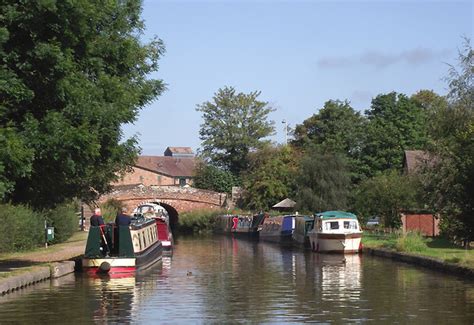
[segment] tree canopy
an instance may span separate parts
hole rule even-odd
[[[211,101],[207,101],[197,106],[197,111],[202,112],[203,122],[200,127],[200,138],[202,141],[202,156],[215,165],[231,172],[237,177],[248,165],[248,160],[247,156],[249,152],[261,147],[266,142],[263,140],[274,132],[273,122],[268,120],[268,114],[274,110],[267,102],[257,100],[261,92],[255,91],[248,94],[241,93],[237,93],[235,89],[231,87],[225,87],[217,91]]]
[[[73,197],[92,198],[108,189],[111,181],[132,164],[139,150],[135,138],[123,139],[121,124],[134,122],[140,109],[160,95],[164,88],[163,81],[149,78],[149,74],[158,69],[158,60],[164,51],[162,41],[156,38],[146,45],[139,40],[145,24],[140,20],[141,2],[136,0],[122,1],[27,1],[5,0],[0,7],[0,141],[0,194],[7,200],[27,203],[35,207],[49,207]]]

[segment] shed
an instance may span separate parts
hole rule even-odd
[[[274,209],[280,211],[289,211],[293,210],[296,205],[296,202],[288,198],[285,198],[285,199],[271,207]]]

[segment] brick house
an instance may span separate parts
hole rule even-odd
[[[181,186],[192,185],[192,182],[196,161],[194,154],[190,147],[168,147],[165,152],[165,156],[139,156],[133,167],[131,172],[127,173],[117,182],[112,185],[116,186],[131,185],[142,184],[146,186]]]

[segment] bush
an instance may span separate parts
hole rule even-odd
[[[110,199],[100,206],[102,212],[102,216],[104,220],[105,223],[112,222],[116,219],[115,218],[120,211],[124,204],[120,201],[115,199]]]
[[[0,207],[0,233],[2,234],[0,237],[0,252],[11,252],[30,249],[38,246],[44,243],[44,216],[22,205],[16,206],[8,204],[2,204]]]
[[[188,233],[203,233],[212,232],[214,227],[216,218],[219,215],[227,213],[222,210],[197,210],[190,212],[184,213],[179,215],[178,230],[179,232]]]
[[[404,252],[424,252],[427,248],[426,241],[424,237],[418,232],[408,232],[397,239],[395,247],[397,251]]]
[[[77,214],[78,208],[75,203],[67,203],[57,206],[56,208],[46,211],[45,215],[48,221],[48,226],[54,227],[54,239],[51,243],[60,243],[65,241],[71,237],[78,229],[78,218]]]

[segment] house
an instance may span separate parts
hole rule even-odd
[[[421,168],[425,165],[432,166],[434,160],[428,152],[420,150],[404,150],[403,170],[405,174],[413,174],[417,172]]]
[[[133,185],[141,184],[147,186],[181,186],[192,185],[196,160],[190,147],[168,147],[165,152],[165,156],[139,156],[131,171],[127,173],[117,182],[112,185],[116,186]]]

